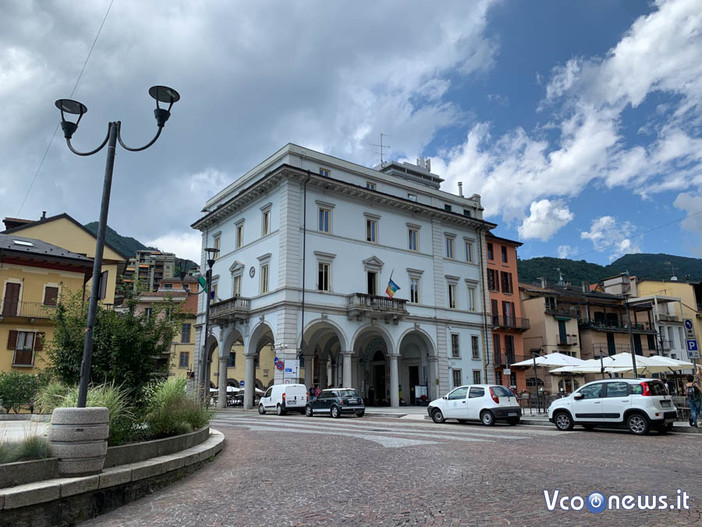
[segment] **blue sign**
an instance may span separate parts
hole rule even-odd
[[[240,382],[239,380],[239,385],[240,387],[244,387],[245,385],[245,381],[241,380]]]
[[[688,352],[691,351],[698,351],[698,347],[697,340],[695,339],[687,339],[686,342],[687,344],[687,348]]]
[[[693,324],[691,319],[685,319],[684,321],[684,325],[686,329],[691,330],[693,329]]]

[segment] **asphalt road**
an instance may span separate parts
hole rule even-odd
[[[339,419],[227,413],[219,415],[211,425],[226,434],[226,449],[202,470],[168,488],[83,524],[99,526],[185,525],[190,526],[254,526],[539,525],[689,525],[702,523],[702,464],[700,460],[701,436],[692,434],[633,436],[623,431],[557,432],[554,427],[497,425],[489,428],[478,424],[444,424],[373,417]],[[589,512],[587,497],[594,492],[603,493],[605,510],[598,513]],[[600,503],[596,499],[588,503],[593,508]],[[639,510],[640,504],[656,509]]]

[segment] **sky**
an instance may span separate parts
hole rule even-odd
[[[53,102],[63,97],[78,100],[89,108],[71,142],[76,149],[89,152],[103,142],[109,121],[121,121],[122,140],[130,147],[144,146],[157,132],[149,86],[166,84],[182,95],[155,146],[139,153],[117,148],[108,224],[121,234],[192,260],[199,260],[201,235],[192,229],[207,199],[290,141],[372,168],[380,162],[378,143],[383,133],[384,159],[413,161],[420,156],[431,158],[433,172],[445,179],[441,189],[455,194],[461,181],[466,195],[481,194],[485,219],[498,224],[495,235],[521,241],[520,258],[553,256],[606,264],[625,254],[643,252],[702,257],[702,4],[697,0],[622,1],[474,0],[281,1],[4,0],[0,35],[0,216],[36,219],[66,212],[82,223],[98,220],[106,152],[80,158],[68,150],[59,127],[60,115]]]

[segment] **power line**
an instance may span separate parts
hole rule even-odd
[[[111,0],[92,44],[69,97],[72,98],[78,86],[99,37],[115,0]],[[18,209],[17,216],[18,217],[32,189],[38,175],[43,165],[49,150],[60,126],[60,122],[56,126],[38,166],[34,174],[27,192]]]

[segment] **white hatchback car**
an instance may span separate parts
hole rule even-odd
[[[581,425],[588,431],[597,426],[610,427],[618,427],[625,426],[631,433],[639,435],[647,434],[652,427],[664,434],[671,429],[677,414],[676,408],[663,383],[657,379],[610,379],[587,383],[567,397],[555,400],[548,409],[549,420],[554,423],[559,430],[565,431],[572,430],[574,425]]]
[[[445,396],[430,403],[427,408],[428,413],[435,423],[442,423],[446,419],[456,419],[460,422],[471,420],[480,420],[483,424],[490,426],[494,424],[496,420],[506,420],[511,426],[520,423],[521,411],[516,396],[512,391],[502,385],[469,385],[455,388]]]

